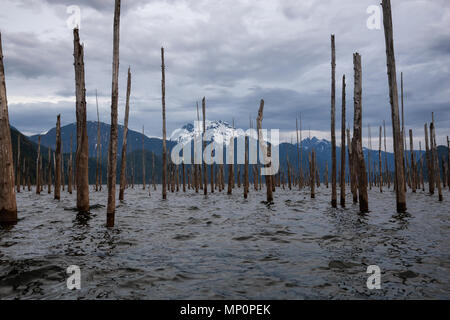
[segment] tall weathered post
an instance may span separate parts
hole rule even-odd
[[[443,201],[442,186],[441,188],[440,176],[439,157],[437,151],[436,139],[435,130],[434,113],[432,113],[432,122],[430,125],[430,133],[432,144],[432,152],[434,161],[435,179],[438,190],[438,193],[439,201]]]
[[[266,145],[263,137],[262,126],[263,115],[264,105],[264,100],[262,99],[261,98],[260,105],[258,112],[257,122],[258,138],[259,146],[262,152],[262,154],[265,159],[264,158],[264,163],[266,163],[266,167],[273,166],[271,165],[273,164],[269,163],[268,158],[271,157],[270,150],[269,151],[270,146],[270,144],[268,148]],[[273,199],[271,175],[266,172],[265,179],[266,179],[267,195],[267,203],[269,203],[273,202]]]
[[[0,223],[12,224],[17,222],[17,210],[14,175],[13,158],[11,136],[9,122],[9,117],[7,101],[7,97],[3,57],[1,33],[0,34]]]
[[[205,97],[203,97],[202,102],[203,127],[202,138],[202,153],[203,179],[203,189],[205,197],[207,194],[207,183],[208,185],[207,176],[206,165],[203,153],[206,147],[205,134],[206,136],[206,121],[205,116],[206,102]]]
[[[56,131],[56,137],[55,166],[55,174],[54,195],[54,199],[59,200],[60,200],[61,186],[61,134],[60,115],[57,116]]]
[[[89,190],[88,167],[88,159],[89,155],[88,142],[86,112],[86,98],[85,79],[84,56],[84,47],[80,44],[79,31],[76,27],[74,30],[74,60],[76,91],[76,112],[77,134],[76,163],[76,180],[77,202],[77,209],[81,212],[89,212]]]
[[[119,198],[120,202],[124,200],[125,183],[125,174],[127,157],[127,138],[128,132],[129,110],[129,104],[131,88],[131,72],[129,66],[128,70],[127,81],[126,104],[125,109],[124,128],[122,145],[121,162],[120,183]]]
[[[378,158],[379,166],[379,184],[380,192],[383,192],[382,187],[383,183],[382,166],[381,154],[382,142],[382,128],[380,125],[379,130],[379,160]]]
[[[337,174],[336,157],[336,148],[335,125],[335,70],[336,66],[335,47],[335,36],[331,34],[331,49],[332,53],[331,62],[331,76],[332,80],[331,87],[331,141],[332,163],[332,196],[331,203],[332,207],[337,208],[337,193],[336,178]]]
[[[434,176],[434,165],[432,151],[432,142],[431,135],[430,133],[430,138],[429,140],[428,129],[426,122],[424,125],[425,138],[426,156],[427,165],[427,169],[429,188],[429,192],[430,194],[434,194],[435,183],[433,182],[435,181]]]
[[[358,180],[358,187],[360,212],[368,212],[367,176],[363,151],[362,148],[362,81],[361,60],[361,56],[357,53],[353,54],[354,70],[354,134],[352,146],[352,152],[354,152],[355,161]]]
[[[17,152],[17,156],[16,173],[17,171],[16,181],[17,193],[20,193],[21,177],[20,173],[21,169],[20,156],[20,144],[21,136],[19,133],[18,137]]]
[[[345,75],[343,75],[342,82],[342,99],[341,134],[341,151],[340,149],[341,156],[340,163],[341,161],[340,176],[340,205],[345,208],[345,169],[346,159],[345,154],[346,146],[345,139],[346,129],[345,125],[346,119],[346,88]]]
[[[404,176],[403,149],[403,145],[400,128],[398,101],[398,93],[396,73],[396,69],[394,48],[393,29],[392,21],[391,4],[390,0],[382,0],[384,32],[385,34],[387,69],[389,86],[393,134],[394,152],[395,160],[396,192],[397,212],[401,213],[406,211],[406,199],[404,186],[405,184]]]
[[[99,174],[100,166],[99,168],[100,152],[100,138],[101,140],[100,131],[100,124],[99,115],[98,100],[97,89],[96,92],[96,99],[97,119],[97,134],[96,153],[96,174],[95,191],[98,191],[100,182],[99,181]]]
[[[108,191],[107,214],[107,227],[114,227],[115,220],[116,192],[117,159],[118,129],[118,88],[119,66],[119,53],[120,31],[120,12],[121,0],[115,0],[114,22],[113,27],[113,52],[112,75],[111,107],[111,122],[110,139],[108,151]]]
[[[167,158],[166,135],[166,127],[165,92],[165,71],[164,52],[164,48],[161,48],[161,64],[162,78],[161,82],[162,98],[162,129],[163,133],[162,150],[162,199],[165,200],[167,199],[167,192],[166,188],[167,182]]]

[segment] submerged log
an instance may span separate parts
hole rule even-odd
[[[118,95],[119,59],[120,24],[120,12],[121,0],[115,0],[115,5],[113,31],[113,55],[112,80],[111,103],[111,122],[110,139],[108,151],[108,191],[107,214],[107,227],[114,227],[115,220],[116,192],[117,157],[118,131]]]
[[[127,156],[127,138],[128,132],[129,110],[129,104],[131,88],[131,73],[130,68],[128,68],[127,83],[126,102],[125,109],[124,128],[122,145],[121,162],[120,181],[119,200],[122,201],[124,200],[125,182],[125,175]],[[132,177],[133,188],[134,186],[134,172],[132,172],[133,178]]]
[[[396,73],[395,55],[394,50],[393,30],[392,21],[391,4],[390,0],[382,0],[384,32],[385,34],[387,69],[389,86],[393,132],[394,154],[395,158],[396,194],[397,212],[401,213],[406,211],[406,198],[404,186],[405,185],[403,155],[403,144],[400,129],[398,99],[398,93]]]
[[[17,210],[15,186],[12,145],[9,121],[6,86],[4,68],[1,33],[0,34],[0,223],[9,223],[13,224],[17,222]]]

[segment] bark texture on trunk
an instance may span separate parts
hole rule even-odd
[[[394,47],[393,30],[391,7],[391,3],[390,0],[382,0],[384,32],[385,34],[386,52],[387,68],[390,98],[393,133],[394,152],[395,160],[395,170],[396,196],[397,212],[402,213],[406,211],[406,203],[404,171],[404,164],[403,155],[404,151],[400,127],[398,100],[398,94],[396,70]]]
[[[84,49],[80,42],[79,33],[79,29],[74,29],[74,59],[76,91],[76,110],[77,132],[76,165],[76,180],[77,202],[77,209],[81,212],[89,212],[89,191],[88,168],[88,159],[89,155],[88,142],[86,112],[86,97],[85,80],[84,57]]]
[[[361,56],[356,52],[353,57],[355,78],[354,81],[354,134],[352,146],[352,152],[354,152],[355,161],[358,180],[358,187],[360,212],[364,213],[368,211],[367,173],[366,170],[364,156],[362,146],[362,81]]]
[[[4,68],[1,33],[0,34],[0,223],[9,223],[13,224],[17,222],[17,210],[15,186],[12,145],[9,121],[6,86]]]
[[[131,88],[131,71],[129,67],[128,70],[127,83],[126,102],[125,111],[124,126],[123,139],[122,143],[121,164],[120,181],[119,200],[122,201],[124,200],[124,194],[126,181],[125,176],[126,167],[127,145],[128,124],[129,116],[129,104]]]
[[[113,30],[113,52],[112,75],[111,109],[111,123],[110,138],[108,154],[109,157],[108,162],[108,191],[107,214],[107,227],[114,227],[116,199],[116,185],[117,163],[118,125],[118,88],[119,66],[119,53],[120,31],[120,14],[121,0],[115,0],[115,6]]]

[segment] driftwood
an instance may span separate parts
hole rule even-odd
[[[390,98],[393,133],[394,152],[395,160],[395,175],[397,212],[401,213],[406,211],[406,202],[405,189],[401,187],[405,185],[403,155],[403,144],[400,129],[398,99],[398,93],[396,73],[395,55],[394,50],[393,30],[392,21],[391,4],[390,0],[382,0],[384,32],[385,34],[386,52],[387,68]]]
[[[108,188],[107,215],[107,227],[114,227],[115,217],[116,182],[117,160],[118,126],[118,88],[119,66],[119,52],[120,30],[120,10],[121,0],[115,0],[114,22],[113,27],[113,52],[112,75],[111,107],[111,123],[110,138],[108,154],[108,176],[107,180]]]
[[[5,77],[1,34],[0,32],[0,223],[17,223],[17,209],[15,188],[12,144],[10,130]]]

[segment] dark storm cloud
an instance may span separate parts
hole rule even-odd
[[[196,119],[195,103],[205,96],[207,100],[207,115],[209,119],[235,120],[237,126],[248,127],[249,116],[255,119],[261,97],[265,102],[264,127],[295,131],[295,117],[301,114],[304,129],[321,130],[328,134],[330,125],[330,33],[336,33],[337,58],[336,97],[337,118],[340,119],[342,73],[347,77],[347,123],[353,123],[353,77],[352,54],[357,51],[361,53],[363,66],[363,107],[364,135],[368,124],[378,127],[384,119],[390,126],[390,112],[383,30],[367,30],[366,23],[368,5],[379,5],[379,1],[295,0],[271,1],[147,1],[122,1],[119,95],[119,121],[123,120],[127,67],[132,66],[132,91],[130,105],[130,127],[139,130],[144,124],[149,135],[161,135],[160,46],[166,48],[166,87],[168,132]],[[110,122],[113,1],[36,0],[31,3],[36,11],[53,15],[58,27],[51,36],[44,37],[36,29],[45,23],[37,18],[25,27],[17,27],[12,17],[0,16],[4,36],[4,45],[13,125],[26,131],[43,131],[53,124],[57,106],[47,106],[45,92],[61,101],[66,120],[74,118],[74,102],[66,102],[74,96],[72,33],[65,25],[67,6],[77,4],[82,8],[80,37],[85,44],[86,81],[89,119],[96,119],[95,92],[98,88],[100,114],[103,121]],[[443,13],[450,7],[448,1],[425,2],[419,1],[397,1],[393,3],[398,79],[400,85],[400,72],[404,71],[406,125],[418,132],[423,132],[423,122],[429,121],[431,110],[435,111],[438,128],[449,128],[450,72],[449,37],[445,30],[450,29],[450,23]],[[32,122],[28,114],[37,104],[48,117],[40,124]],[[21,101],[32,98],[33,103]],[[24,1],[21,10],[27,10]]]

